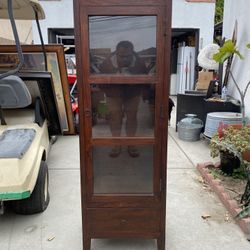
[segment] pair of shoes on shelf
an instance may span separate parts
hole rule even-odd
[[[110,157],[114,158],[118,157],[121,153],[121,146],[114,146],[111,150],[111,152],[109,154]]]
[[[134,146],[130,146],[132,145],[128,146],[127,151],[128,149],[128,153],[130,156],[131,157],[135,158],[139,156],[140,155],[138,149]],[[121,153],[121,146],[114,146],[111,150],[111,152],[109,154],[110,157],[114,158],[118,157]]]
[[[128,146],[128,152],[130,156],[131,157],[135,158],[139,156],[140,155],[138,149],[134,146],[130,146],[132,145]]]

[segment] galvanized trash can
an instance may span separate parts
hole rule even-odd
[[[203,122],[199,119],[198,119],[196,114],[185,114],[186,118],[184,118],[177,124],[178,130],[178,135],[179,139],[186,141],[196,141],[200,140],[200,134],[203,127]]]

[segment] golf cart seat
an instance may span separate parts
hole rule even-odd
[[[0,136],[0,158],[17,158],[21,159],[26,152],[29,148],[35,136],[36,132],[34,129],[20,129],[8,127],[8,129],[5,129]],[[23,108],[28,106],[31,104],[32,100],[30,93],[25,83],[17,76],[12,75],[2,79],[0,79],[0,108],[9,109]],[[1,119],[2,125],[6,125],[4,118],[1,111]]]
[[[26,107],[31,104],[32,100],[31,96],[28,89],[26,85],[22,80],[22,79],[17,76],[13,75],[0,79],[0,104],[1,108],[7,109],[20,108]]]
[[[0,136],[0,158],[17,158],[21,159],[29,148],[35,136],[36,132],[34,129],[6,129]]]

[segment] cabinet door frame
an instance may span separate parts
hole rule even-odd
[[[154,1],[148,0],[149,3],[157,3],[153,6],[138,6],[134,7],[128,6],[97,6],[91,6],[102,2],[98,0],[91,0],[88,5],[85,0],[80,5],[75,5],[76,19],[76,29],[80,30],[81,36],[76,36],[76,53],[81,54],[77,59],[77,68],[79,92],[80,130],[80,150],[81,172],[81,180],[83,200],[88,207],[152,207],[156,208],[161,207],[165,200],[166,188],[166,160],[167,138],[167,114],[168,106],[167,99],[169,75],[169,67],[170,63],[166,59],[166,55],[170,54],[170,48],[166,46],[171,38],[171,30],[166,28],[170,26],[165,20],[166,13],[170,13],[171,4],[162,7],[163,0]],[[157,72],[154,76],[142,75],[129,76],[107,75],[91,75],[89,72],[89,39],[88,20],[89,16],[99,16],[97,15],[116,16],[157,16],[156,35],[157,58],[156,62]],[[155,107],[155,137],[111,138],[92,138],[91,97],[91,90],[90,86],[93,84],[155,84],[156,88]],[[139,145],[154,145],[153,188],[153,193],[145,195],[136,194],[132,195],[120,194],[93,195],[93,170],[92,147],[96,145],[115,145],[121,142],[128,146],[131,143]],[[125,1],[114,1],[108,1],[120,5]],[[136,2],[145,2],[136,0]]]

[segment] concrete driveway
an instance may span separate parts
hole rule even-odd
[[[178,139],[173,125],[169,129],[168,174],[167,207],[166,250],[181,250],[185,249],[192,250],[222,250],[250,249],[249,243],[239,228],[232,219],[226,220],[227,212],[216,196],[199,182],[199,175],[195,168],[196,163],[210,160],[207,142],[202,140],[197,142],[183,142]],[[51,200],[45,213],[28,216],[16,215],[8,209],[4,215],[0,217],[0,250],[82,250],[82,231],[81,218],[80,195],[79,145],[78,136],[65,136],[59,138],[52,148],[49,157],[50,190]],[[92,240],[92,249],[99,250],[152,250],[157,248],[154,240],[122,240]],[[211,218],[205,220],[200,217],[205,214],[209,214]]]

